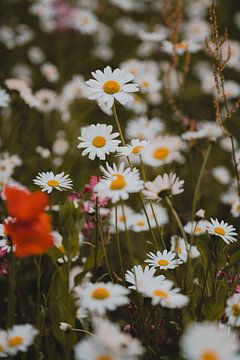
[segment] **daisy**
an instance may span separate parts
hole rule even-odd
[[[231,242],[235,242],[238,240],[234,237],[237,235],[236,230],[232,225],[229,225],[222,220],[220,223],[218,219],[216,219],[210,218],[211,222],[207,221],[206,222],[206,229],[209,234],[214,235],[219,237],[223,240],[228,244]]]
[[[54,110],[55,110],[58,104],[58,100],[56,92],[52,90],[43,88],[35,93],[35,99],[37,100],[38,104],[37,109],[38,107],[38,110],[44,113],[53,111]]]
[[[76,10],[72,12],[72,26],[78,31],[84,34],[90,34],[94,33],[97,29],[98,23],[96,18],[93,13],[87,10],[79,9],[81,10],[75,9]]]
[[[164,125],[162,121],[159,118],[155,117],[149,120],[146,116],[141,116],[136,119],[130,120],[127,124],[126,130],[126,134],[127,138],[137,138],[142,139],[140,140],[146,139],[150,140],[156,137],[160,132],[164,130]]]
[[[145,205],[146,211],[148,215],[151,227],[153,228],[157,227],[155,218],[156,216],[157,222],[158,225],[162,225],[168,223],[168,215],[167,210],[157,203],[153,203],[152,206],[148,203],[146,204]],[[155,217],[154,216],[155,214]]]
[[[122,206],[117,206],[117,226],[118,230],[123,231],[125,231],[125,227],[127,227],[129,230],[132,222],[131,220],[133,215],[134,215],[134,211],[128,206],[124,205],[124,213]],[[116,207],[114,207],[111,209],[110,216],[111,232],[115,232],[116,230],[116,217],[115,213],[116,211]]]
[[[0,88],[0,107],[7,107],[9,103],[10,99],[10,96],[9,95],[4,89]]]
[[[184,144],[180,138],[176,136],[160,136],[152,141],[146,149],[142,156],[142,159],[145,164],[155,167],[158,167],[167,164],[169,164],[174,161],[183,162],[183,159],[179,151],[184,148]]]
[[[57,231],[52,231],[51,234],[53,238],[54,244],[59,250],[60,251],[64,254],[65,253],[65,249],[63,243],[63,238],[61,234]]]
[[[188,251],[189,253],[189,257],[192,258],[196,258],[200,256],[200,254],[196,246],[192,244],[191,248],[189,243],[187,247],[184,239],[179,237],[176,235],[173,236],[171,236],[171,248],[170,250],[175,252],[178,256],[184,263],[187,261],[188,257]]]
[[[65,175],[64,172],[55,175],[52,171],[48,172],[43,172],[38,174],[36,178],[36,179],[33,180],[34,184],[39,185],[41,188],[43,192],[51,193],[54,188],[60,191],[70,189],[72,189],[72,181],[69,177],[69,175]]]
[[[28,347],[32,345],[35,337],[38,333],[38,330],[33,327],[33,326],[29,324],[25,324],[23,325],[14,325],[13,328],[8,331],[7,342],[7,353],[12,356],[16,355],[19,351],[26,352],[28,348]]]
[[[184,239],[179,237],[176,235],[172,236],[171,237],[171,248],[170,250],[176,253],[180,259],[184,262],[186,262],[188,257],[188,253],[186,244]]]
[[[174,44],[171,42],[167,40],[164,40],[162,44],[162,50],[169,54],[173,55],[175,53],[178,55],[182,55],[186,52],[194,53],[200,50],[201,50],[202,46],[197,42],[193,40],[189,41],[190,40],[184,40],[178,43]]]
[[[7,352],[6,354],[7,346],[7,332],[3,330],[0,329],[0,357],[5,357],[3,358],[7,357]]]
[[[239,350],[239,343],[237,337],[234,336],[234,334],[229,334],[221,329],[218,324],[207,322],[201,323],[195,323],[189,326],[181,340],[182,355],[183,353],[184,358],[191,360],[237,360],[238,358],[237,354]]]
[[[231,180],[231,176],[228,169],[224,166],[218,166],[212,169],[212,174],[216,180],[220,182],[220,183],[224,185],[228,185],[229,184]]]
[[[128,101],[132,100],[132,96],[128,93],[137,92],[138,90],[138,85],[133,83],[129,84],[129,82],[133,80],[134,76],[130,73],[128,73],[117,68],[113,72],[110,66],[104,68],[103,72],[99,70],[92,72],[93,79],[86,81],[86,85],[88,86],[88,91],[89,93],[88,98],[91,100],[96,100],[100,103],[106,103],[109,108],[113,107],[114,100],[119,101],[124,106]]]
[[[149,229],[145,214],[134,214],[131,218],[131,230],[135,232],[137,232],[148,231]]]
[[[155,200],[159,200],[158,201],[162,198],[166,196],[170,196],[179,194],[183,192],[184,191],[183,186],[184,185],[184,181],[179,179],[176,174],[172,173],[168,174],[166,173],[162,175],[158,175],[155,180],[151,182],[149,181],[145,183],[145,188],[143,191],[143,193],[147,199]]]
[[[157,79],[156,75],[148,72],[142,74],[136,78],[136,81],[139,85],[141,93],[148,94],[153,93],[160,90],[162,86],[162,82]]]
[[[190,222],[188,222],[184,227],[185,232],[189,234],[197,235],[201,235],[205,233],[206,231],[206,222],[203,220],[197,222],[196,221]]]
[[[144,99],[143,99],[141,95],[135,93],[131,102],[129,102],[126,104],[126,108],[132,111],[137,114],[141,114],[141,115],[147,112],[148,106],[148,105]]]
[[[82,128],[80,137],[77,137],[80,141],[78,148],[83,148],[82,156],[89,155],[89,159],[94,160],[96,156],[101,160],[105,160],[106,156],[107,155],[116,151],[121,140],[115,140],[119,135],[119,133],[112,133],[113,127],[110,125],[101,124],[93,125],[93,124],[89,126]]]
[[[129,193],[133,193],[138,192],[143,188],[143,182],[140,178],[139,171],[135,168],[132,169],[128,168],[124,169],[124,163],[120,163],[119,168],[115,163],[111,168],[107,162],[106,165],[106,169],[101,166],[100,168],[103,173],[103,177],[100,181],[96,186],[94,190],[101,198],[107,197],[111,199],[113,203],[114,203],[121,199],[125,200],[129,197]]]
[[[130,302],[127,296],[129,292],[127,289],[120,285],[111,283],[111,282],[106,283],[100,282],[95,284],[88,282],[81,287],[79,286],[74,289],[78,298],[77,303],[78,306],[81,306],[86,309],[90,312],[99,314],[100,315],[104,315],[107,310],[112,311],[116,309],[117,307],[122,306]]]
[[[136,156],[140,155],[144,152],[146,148],[149,144],[149,141],[147,140],[132,139],[130,145],[127,145],[118,149],[119,154],[125,156]]]
[[[164,269],[162,270],[172,269],[176,268],[178,265],[182,264],[182,260],[180,259],[175,259],[176,255],[176,253],[171,251],[168,252],[166,249],[161,253],[159,250],[155,255],[153,252],[148,253],[147,255],[148,257],[149,258],[144,261],[147,263],[151,266],[157,268]]]
[[[143,292],[143,293],[147,291],[149,284],[154,278],[155,273],[156,273],[156,269],[152,267],[147,266],[143,269],[141,265],[135,265],[131,270],[127,270],[127,271],[125,275],[125,280],[132,285],[128,286],[129,289],[137,290],[139,292]],[[164,281],[166,276],[162,275],[158,275],[160,276],[155,277],[156,278],[160,281]]]
[[[148,297],[152,298],[152,305],[156,305],[160,304],[162,307],[173,308],[180,308],[184,306],[189,302],[189,298],[186,296],[180,293],[180,289],[178,288],[173,289],[173,282],[169,280],[165,280],[160,282],[155,278],[149,284],[148,290],[146,291],[145,295]]]
[[[233,217],[239,217],[240,215],[240,202],[237,198],[237,200],[233,200],[235,201],[231,204],[231,213]]]
[[[240,327],[240,293],[236,293],[227,300],[227,305],[225,311],[226,315],[228,318],[228,324],[235,327]]]
[[[93,318],[93,326],[94,336],[84,339],[78,343],[75,347],[75,356],[76,360],[119,360],[123,359],[130,360],[135,360],[143,354],[144,350],[139,340],[135,338],[132,338],[129,334],[121,332],[119,325],[111,323],[109,320],[101,318]]]
[[[45,63],[41,65],[40,69],[42,73],[42,74],[46,79],[48,81],[53,83],[58,81],[59,79],[59,74],[58,70],[56,66],[50,63]]]

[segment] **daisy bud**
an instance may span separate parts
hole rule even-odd
[[[197,214],[195,214],[197,218],[203,219],[205,216],[205,210],[204,209],[200,209],[195,213]]]
[[[64,322],[60,322],[59,325],[60,330],[64,331],[65,332],[66,332],[72,329],[72,326],[68,323]]]

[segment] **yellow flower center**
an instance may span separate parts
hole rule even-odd
[[[179,246],[177,246],[176,249],[175,249],[178,254],[181,254],[182,252],[182,248]]]
[[[22,344],[23,340],[24,339],[20,336],[16,336],[11,338],[8,340],[8,343],[10,347],[14,347],[19,345]]]
[[[148,88],[150,85],[151,84],[147,81],[143,81],[142,85],[144,88]]]
[[[193,232],[197,233],[202,232],[202,228],[200,226],[196,226],[195,231]]]
[[[3,353],[4,351],[3,345],[2,347],[0,344],[0,353]]]
[[[233,304],[232,307],[232,311],[233,315],[237,317],[238,316],[240,316],[240,304]]]
[[[118,218],[119,221],[121,222],[125,222],[126,221],[126,217],[122,215],[121,214]]]
[[[142,221],[138,221],[137,224],[138,226],[143,227],[145,224],[145,222],[141,220]]]
[[[179,49],[185,49],[183,50],[187,49],[187,44],[183,42],[176,44],[176,48]]]
[[[225,233],[225,230],[220,227],[215,227],[214,230],[215,233],[219,235],[223,235],[224,237]]]
[[[60,247],[59,245],[59,250],[64,254],[65,253],[65,249],[63,245],[61,245]]]
[[[114,178],[111,183],[111,190],[119,190],[123,189],[126,185],[126,183],[123,175],[119,174],[114,174]]]
[[[159,148],[155,150],[153,155],[155,159],[156,158],[158,160],[162,160],[166,158],[169,154],[169,150],[167,148],[163,147],[162,147],[160,148]]]
[[[155,293],[153,294],[163,299],[166,299],[168,296],[169,295],[165,292],[161,290],[156,290],[152,293]]]
[[[105,93],[110,94],[114,94],[119,92],[121,88],[120,85],[117,81],[113,80],[108,80],[110,81],[105,82],[103,86],[103,89]]]
[[[102,355],[98,357],[97,356],[97,360],[113,360],[112,356],[108,355]]]
[[[101,136],[96,136],[92,141],[92,145],[96,147],[101,148],[105,146],[106,142],[105,138]]]
[[[139,146],[135,146],[132,150],[132,153],[135,154],[139,154],[142,149],[143,151],[144,147],[140,145]]]
[[[57,187],[61,184],[56,180],[48,180],[47,184],[49,184],[47,185],[53,187]]]
[[[167,266],[169,263],[169,261],[165,259],[160,259],[159,261],[158,259],[158,264],[161,266]]]
[[[220,360],[219,356],[214,352],[210,351],[207,351],[203,353],[201,357],[201,360]]]
[[[99,300],[103,300],[109,298],[110,294],[110,293],[107,289],[99,287],[100,288],[96,288],[92,293],[92,297],[95,299]]]
[[[89,22],[89,18],[85,17],[81,19],[81,23],[84,25],[87,25]]]

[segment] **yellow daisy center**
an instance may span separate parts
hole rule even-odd
[[[105,93],[110,94],[114,94],[119,92],[121,88],[120,85],[117,81],[113,80],[108,80],[110,81],[105,82],[103,86],[103,89]]]
[[[132,153],[135,154],[139,154],[140,151],[144,149],[144,147],[140,145],[139,146],[135,146],[132,150]]]
[[[165,259],[160,259],[159,261],[158,259],[158,264],[161,266],[165,266],[169,265],[169,261]]]
[[[169,295],[165,292],[161,290],[156,290],[152,293],[155,293],[153,294],[163,299],[166,299],[168,296]]]
[[[92,141],[92,145],[96,147],[101,148],[105,146],[106,142],[105,138],[101,136],[98,136],[94,137]]]
[[[20,336],[16,336],[14,337],[13,337],[8,340],[8,344],[10,347],[14,347],[19,345],[22,344],[23,340],[24,339]]]
[[[145,224],[145,222],[141,220],[142,221],[138,221],[137,224],[138,226],[143,227]]]
[[[203,353],[201,357],[201,360],[219,360],[219,356],[214,352],[210,351],[207,351]]]
[[[104,288],[98,287],[100,288],[96,288],[92,293],[92,297],[95,299],[99,300],[103,300],[109,298],[110,294],[110,292],[105,288]]]
[[[98,357],[97,356],[97,360],[113,360],[112,356],[108,355],[102,355]]]
[[[233,304],[232,307],[232,312],[234,316],[240,316],[240,304]]]
[[[122,215],[121,214],[118,218],[119,221],[121,222],[125,222],[126,221],[126,217]]]
[[[111,183],[111,190],[119,190],[123,189],[126,185],[126,183],[123,175],[119,174],[114,174],[114,178]]]
[[[150,85],[151,84],[147,81],[143,81],[142,85],[144,88],[148,88]]]
[[[181,254],[182,252],[182,248],[179,246],[177,246],[176,249],[175,249],[178,254]]]
[[[200,226],[196,226],[195,230],[193,231],[196,233],[198,233],[202,231],[202,228]]]
[[[65,249],[63,245],[61,245],[61,247],[60,245],[58,249],[64,254],[65,253]]]
[[[179,49],[187,49],[187,44],[183,42],[176,44],[176,48]]]
[[[169,152],[168,148],[164,147],[163,147],[156,149],[153,154],[154,158],[156,158],[158,160],[162,160],[166,158],[169,154]]]
[[[53,187],[57,187],[61,184],[56,180],[48,180],[47,184],[49,184],[47,185]]]
[[[81,23],[84,25],[87,25],[89,22],[89,18],[85,17],[81,19]]]
[[[3,345],[2,347],[0,344],[0,353],[3,353],[4,351]]]
[[[214,230],[215,233],[219,235],[223,235],[223,237],[226,233],[224,229],[220,227],[215,227]]]

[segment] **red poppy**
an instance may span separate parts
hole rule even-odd
[[[50,233],[51,229],[51,219],[44,211],[44,210],[48,203],[48,199],[47,195],[39,191],[32,193],[20,189],[15,187],[8,187],[5,189],[6,203],[8,214],[15,219],[5,224],[5,233],[10,236],[16,248],[15,255],[21,257],[33,255],[40,255],[44,253],[53,246],[53,238]]]

